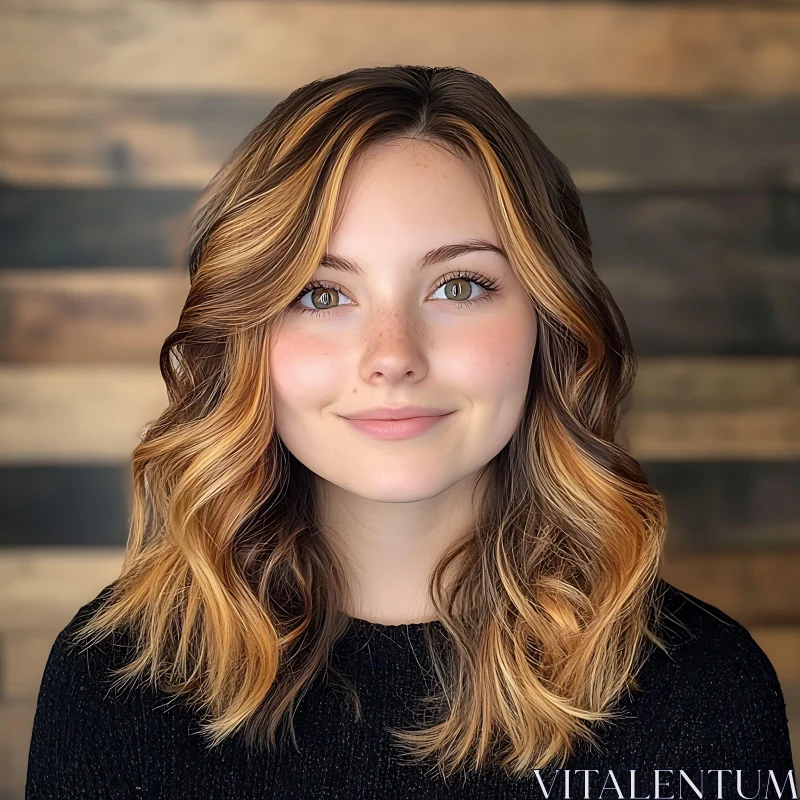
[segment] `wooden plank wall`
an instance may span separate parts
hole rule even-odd
[[[666,499],[671,518],[664,577],[746,623],[779,671],[792,723],[795,751],[800,751],[800,480],[800,5],[797,1],[641,2],[266,2],[251,0],[0,0],[0,507],[0,798],[22,798],[27,744],[41,669],[53,638],[78,607],[116,576],[126,535],[129,455],[144,424],[158,413],[166,398],[157,368],[158,347],[175,324],[186,290],[186,233],[193,200],[236,144],[293,88],[314,78],[358,66],[395,63],[458,64],[488,77],[571,170],[583,196],[599,270],[624,313],[640,358],[640,370],[622,437]]]

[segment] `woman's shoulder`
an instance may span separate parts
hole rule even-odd
[[[740,680],[777,685],[778,679],[771,661],[744,625],[717,607],[673,585],[660,577],[653,586],[653,595],[661,611],[653,628],[667,648],[666,661],[685,678],[694,672],[708,677],[728,675]],[[100,608],[113,591],[113,583],[101,590],[95,597],[79,608],[55,639],[50,658],[84,674],[88,666],[120,666],[130,654],[130,641],[121,633],[90,646],[76,640],[76,633],[86,620]]]
[[[717,607],[659,578],[653,586],[653,595],[660,613],[650,626],[664,645],[664,650],[648,642],[648,656],[640,674],[644,685],[648,686],[651,693],[668,694],[672,702],[730,705],[749,703],[758,706],[784,709],[784,701],[778,677],[769,658],[744,625]],[[74,692],[107,691],[111,681],[110,671],[129,663],[133,654],[130,638],[119,632],[97,643],[88,644],[75,635],[86,620],[103,605],[113,589],[113,582],[80,608],[55,638],[43,676],[41,693],[54,692],[57,687],[71,686]]]
[[[122,700],[123,693],[119,688],[112,691],[115,678],[112,671],[130,662],[132,653],[131,638],[119,630],[97,642],[78,635],[85,622],[100,608],[113,591],[113,583],[102,589],[96,596],[80,607],[57,635],[51,647],[43,672],[39,692],[39,706],[42,712],[54,713],[66,705],[79,703],[80,707],[88,710],[95,700],[108,710],[113,697]]]
[[[769,658],[744,625],[711,604],[660,579],[654,588],[661,603],[661,614],[654,629],[666,647],[666,653],[653,645],[651,658],[642,673],[646,691],[661,711],[669,716],[671,728],[665,732],[663,748],[680,746],[699,761],[723,757],[743,765],[776,768],[792,768],[785,700],[776,671]]]
[[[111,669],[125,663],[129,645],[123,636],[116,634],[93,645],[75,636],[79,628],[110,594],[113,583],[79,609],[56,637],[49,654],[41,679],[29,748],[26,797],[34,798],[105,796],[109,775],[128,797],[141,796],[137,789],[142,786],[137,764],[129,756],[130,741],[143,715],[132,712],[131,704],[140,703],[140,693],[115,690]]]
[[[774,688],[779,683],[775,670],[767,655],[745,626],[719,608],[659,578],[654,588],[661,610],[655,631],[667,646],[671,663],[685,676],[694,673],[702,674],[708,678],[730,676],[738,681],[769,685]]]
[[[80,625],[102,606],[102,605],[110,596],[116,582],[112,582],[103,588],[93,597],[74,611],[71,617],[62,628],[59,633],[57,639],[63,641],[70,638],[71,634],[77,630]]]

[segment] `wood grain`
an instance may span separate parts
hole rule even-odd
[[[800,364],[796,359],[758,360],[729,360],[693,359],[680,362],[655,360],[641,365],[635,393],[618,442],[640,460],[660,461],[731,460],[788,460],[800,458]],[[81,364],[77,365],[0,365],[0,463],[118,463],[127,460],[145,424],[155,418],[166,405],[166,392],[156,364],[144,365]]]
[[[37,188],[0,186],[0,239],[5,244],[0,251],[0,268],[55,268],[122,267],[133,268],[172,267],[186,263],[186,246],[192,209],[198,195],[193,191],[146,189]]]
[[[769,549],[745,548],[734,550],[717,549],[701,551],[686,550],[669,554],[660,573],[664,579],[681,589],[719,608],[745,626],[795,624],[800,621],[800,593],[796,592],[797,577],[800,573],[800,551],[795,547]]]
[[[800,14],[795,6],[575,3],[323,2],[258,2],[254,0],[220,0],[213,2],[134,0],[17,0],[0,5],[0,86],[29,89],[54,86],[156,91],[258,90],[283,94],[313,79],[365,65],[402,63],[463,66],[488,78],[503,93],[555,95],[584,94],[679,96],[796,95],[800,93]]]
[[[40,367],[24,365],[0,368],[0,459],[4,463],[115,463],[128,459],[146,423],[155,418],[166,405],[166,391],[156,366],[123,366],[101,365]]]
[[[800,192],[780,189],[733,192],[590,192],[582,197],[594,249],[594,264],[624,314],[637,351],[643,355],[800,355],[800,273]],[[0,269],[141,269],[176,268],[186,263],[189,222],[197,196],[194,191],[127,188],[78,189],[0,188]]]
[[[642,466],[649,481],[665,500],[668,513],[668,541],[670,548],[721,548],[784,547],[800,544],[800,512],[797,501],[797,487],[800,483],[800,462],[729,462],[697,461],[677,463],[643,462]],[[126,539],[131,497],[131,480],[128,465],[122,462],[114,464],[90,463],[12,464],[0,465],[0,507],[4,508],[0,526],[0,548],[12,546],[32,546],[123,545]]]
[[[188,274],[180,268],[49,269],[0,269],[0,361],[10,363],[155,363],[163,339],[176,325],[189,288]],[[601,268],[601,273],[626,318],[637,354],[643,358],[693,358],[724,356],[746,357],[752,350],[761,358],[800,354],[800,316],[793,312],[792,303],[800,304],[800,272],[796,277],[787,261],[785,272],[767,275],[754,263],[750,274],[730,275],[726,290],[719,291],[737,305],[729,308],[713,290],[710,266],[703,281],[686,271],[671,281],[666,271],[660,275],[627,268]],[[758,382],[749,391],[762,392]]]
[[[720,609],[747,627],[780,628],[800,622],[800,594],[793,590],[800,570],[800,550],[796,546],[769,550],[743,548],[688,551],[667,554],[660,572],[663,578],[678,588]],[[124,551],[124,546],[110,547],[11,547],[0,550],[0,630],[51,629],[62,621],[65,625],[81,605],[88,602],[118,575]]]
[[[745,186],[800,187],[800,101],[794,98],[720,98],[575,97],[511,95],[508,102],[567,166],[581,191],[637,189],[740,189]],[[247,133],[266,117],[281,97],[251,92],[116,92],[86,89],[7,89],[0,91],[0,179],[12,185],[93,187],[122,186],[199,189],[207,184]]]
[[[787,689],[800,690],[800,626],[796,625],[768,626],[759,625],[752,628],[750,633],[769,658],[778,675],[780,681]]]
[[[630,449],[640,458],[652,461],[691,461],[697,459],[760,459],[797,458],[800,452],[800,360],[767,358],[707,358],[665,358],[642,360],[629,402],[630,412],[623,424],[619,441],[630,442]]]
[[[0,549],[0,631],[22,633],[30,631],[58,632],[71,620],[80,607],[92,599],[118,576],[124,555],[124,543],[115,546],[67,547],[11,547]]]
[[[0,361],[7,363],[93,363],[156,364],[163,340],[176,326],[189,289],[188,274],[182,270],[41,270],[0,271]]]
[[[669,523],[662,577],[746,625],[772,662],[784,689],[795,751],[800,738],[800,506],[800,144],[800,0],[581,2],[268,2],[244,0],[1,0],[0,10],[0,516],[0,797],[21,796],[35,696],[50,644],[76,611],[118,576],[127,536],[131,501],[130,453],[144,424],[158,414],[167,399],[156,364],[163,338],[174,328],[188,289],[186,243],[194,201],[245,135],[288,93],[311,80],[365,65],[404,63],[464,66],[489,79],[569,169],[582,193],[598,271],[624,314],[639,358],[639,373],[620,436],[666,501]]]
[[[644,461],[642,466],[649,481],[665,499],[668,515],[668,542],[672,548],[786,546],[800,542],[800,506],[797,501],[797,488],[800,484],[800,461],[754,461],[738,460],[716,461]]]

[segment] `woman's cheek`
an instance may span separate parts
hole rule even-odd
[[[341,378],[341,368],[336,353],[329,340],[325,342],[321,337],[286,333],[274,343],[271,352],[270,372],[274,390],[279,397],[286,398],[298,406],[321,407],[329,402],[328,397]]]
[[[513,387],[524,381],[527,386],[535,338],[535,329],[529,331],[530,325],[523,320],[498,319],[485,322],[468,334],[462,331],[457,341],[447,347],[451,357],[443,363],[449,362],[452,368],[457,369],[460,376],[459,382],[467,382],[478,390],[502,391],[503,387]],[[457,360],[452,357],[456,351],[460,355]]]

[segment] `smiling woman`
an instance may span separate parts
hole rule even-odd
[[[331,530],[330,541],[344,543],[364,575],[348,605],[352,613],[383,623],[436,618],[437,611],[418,589],[444,551],[473,528],[475,509],[458,499],[477,496],[476,476],[512,440],[523,412],[537,336],[535,305],[506,256],[481,184],[468,164],[441,145],[410,138],[372,145],[347,171],[340,196],[337,222],[314,282],[306,286],[281,319],[272,339],[270,371],[277,434],[291,453],[314,474],[319,515]],[[346,263],[350,267],[339,282],[325,280]],[[414,413],[411,403],[424,409]]]
[[[612,781],[664,787],[656,771],[686,770],[702,786],[705,770],[742,770],[748,797],[768,773],[784,786],[792,763],[782,693],[771,663],[740,624],[657,577],[667,520],[664,504],[633,457],[614,442],[622,403],[635,377],[635,359],[625,321],[593,267],[590,240],[579,197],[568,171],[486,80],[459,68],[396,67],[357,70],[298,88],[249,134],[208,187],[199,205],[191,238],[190,290],[177,327],[161,348],[161,368],[171,403],[133,452],[134,510],[126,558],[119,578],[79,612],[54,643],[42,683],[29,760],[28,797],[531,797],[544,790],[540,770],[565,769],[596,773],[598,791]],[[546,784],[569,796],[570,777],[549,773]],[[339,688],[354,702],[355,716],[340,702]],[[464,781],[451,789],[446,781],[458,771]],[[110,679],[126,693],[108,693]]]

